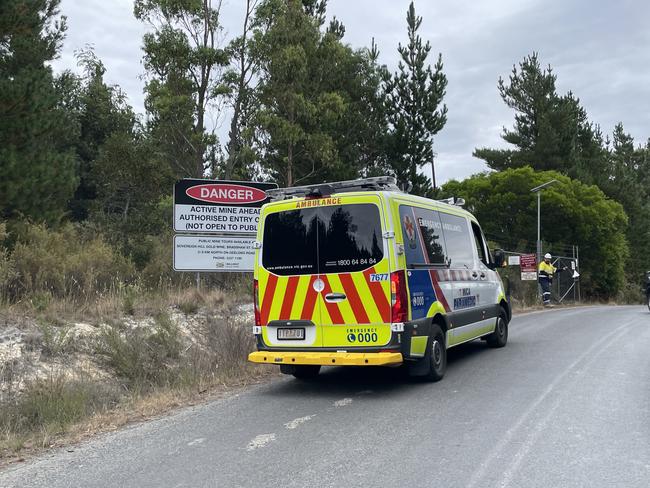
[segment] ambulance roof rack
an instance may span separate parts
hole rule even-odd
[[[340,193],[356,191],[400,191],[393,176],[382,176],[380,177],[372,177],[360,179],[310,185],[295,187],[271,189],[266,191],[267,195],[274,200],[280,200],[292,197],[305,197],[318,198],[330,195],[334,193]]]
[[[463,198],[455,197],[449,197],[449,198],[438,200],[436,201],[443,203],[460,207],[464,206],[466,202]]]

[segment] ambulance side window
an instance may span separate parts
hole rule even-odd
[[[474,248],[473,239],[470,233],[468,223],[466,218],[441,212],[440,217],[442,224],[444,238],[450,261],[450,267],[455,268],[465,268],[470,269],[474,267]]]
[[[399,210],[407,265],[428,263],[445,265],[447,259],[445,244],[442,234],[442,226],[438,212],[433,210],[410,206],[400,205]]]
[[[471,223],[472,227],[473,235],[478,256],[481,262],[486,266],[488,266],[490,262],[490,258],[486,243],[480,228],[475,222]]]

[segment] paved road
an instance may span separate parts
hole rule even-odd
[[[370,487],[435,486],[446,487],[650,487],[650,313],[643,307],[593,307],[547,311],[516,317],[511,324],[509,345],[503,350],[488,349],[482,342],[473,342],[450,352],[448,371],[442,383],[424,384],[405,379],[395,370],[327,369],[316,382],[305,384],[287,377],[252,389],[243,394],[100,437],[76,447],[73,453],[62,450],[0,473],[0,487]]]

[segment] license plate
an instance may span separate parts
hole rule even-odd
[[[278,328],[277,331],[277,336],[278,340],[303,340],[305,337],[305,328]]]

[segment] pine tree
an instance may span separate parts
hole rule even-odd
[[[499,92],[506,105],[516,111],[513,129],[503,129],[502,138],[516,148],[507,150],[482,148],[474,150],[474,156],[484,160],[490,168],[497,170],[522,167],[528,165],[538,170],[555,170],[589,183],[602,183],[607,177],[606,159],[604,151],[602,136],[598,127],[589,122],[586,112],[571,92],[561,96],[556,92],[556,76],[550,66],[542,70],[537,54],[533,53],[522,61],[518,68],[514,66],[508,82],[499,77],[498,86]]]
[[[58,90],[49,62],[57,56],[66,28],[65,18],[58,15],[59,0],[4,0],[0,5],[0,213],[5,220],[24,216],[34,220],[57,223],[65,213],[67,204],[76,186],[75,167],[76,163],[72,145],[78,129],[69,119],[64,106],[65,101]]]
[[[413,2],[411,2],[407,14],[408,45],[399,45],[398,49],[401,59],[398,65],[398,71],[386,79],[387,110],[391,131],[389,154],[389,163],[401,187],[412,182],[414,193],[423,195],[429,193],[435,181],[430,182],[426,177],[418,173],[418,169],[433,163],[433,137],[445,126],[447,110],[446,105],[441,106],[448,80],[443,72],[442,57],[440,53],[433,68],[426,62],[432,47],[429,42],[423,43],[418,31],[422,23],[422,17],[417,16]]]
[[[650,168],[650,153],[647,147],[635,147],[634,140],[630,134],[626,133],[622,123],[618,123],[615,127],[612,137],[612,146],[609,152],[610,178],[602,188],[608,196],[620,202],[623,206],[629,218],[629,223],[626,232],[631,251],[627,269],[631,282],[639,283],[644,272],[650,269],[650,255],[647,251],[648,242],[650,242],[650,188],[648,172]]]
[[[115,132],[131,132],[138,121],[132,108],[127,102],[125,93],[117,86],[108,86],[104,80],[105,68],[102,62],[90,48],[77,53],[78,63],[83,69],[84,75],[80,77],[67,73],[67,76],[72,78],[67,89],[69,97],[74,101],[76,116],[80,129],[79,138],[75,148],[79,162],[78,170],[79,184],[69,205],[71,218],[79,221],[87,219],[97,195],[97,190],[94,176],[96,160],[102,147],[108,138]]]

